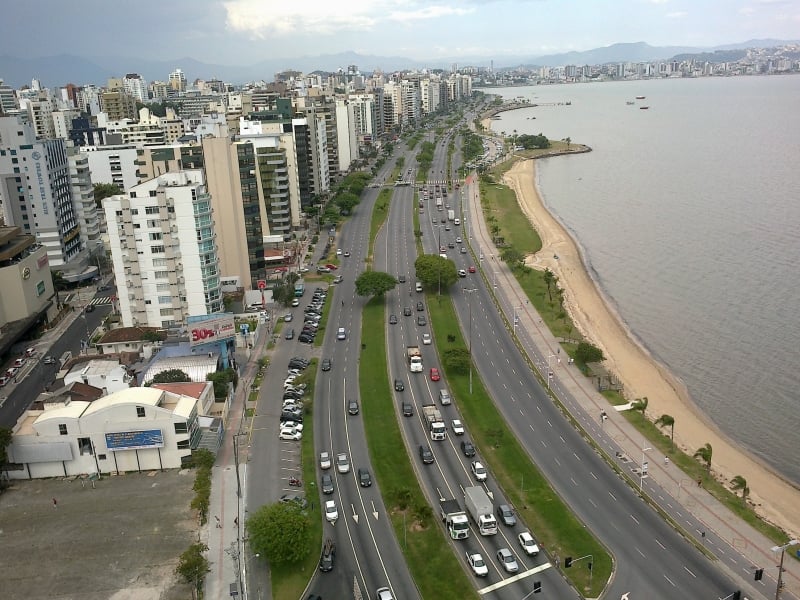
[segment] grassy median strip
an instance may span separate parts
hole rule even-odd
[[[477,598],[477,594],[447,543],[443,529],[437,526],[435,514],[417,482],[417,476],[408,459],[398,423],[398,412],[395,407],[386,357],[385,324],[385,307],[382,299],[376,298],[367,304],[362,314],[362,347],[359,370],[362,411],[371,460],[396,535],[414,580],[423,598],[451,599]],[[411,461],[417,456],[412,454]]]
[[[590,585],[585,561],[563,571],[572,584],[587,597],[598,597],[611,576],[612,560],[608,552],[577,518],[531,461],[523,448],[510,430],[477,376],[473,376],[473,393],[469,394],[469,376],[449,369],[443,364],[447,380],[473,441],[509,500],[548,553],[552,561],[557,555],[561,560],[568,555],[574,558],[592,555],[593,571]],[[429,297],[428,307],[439,354],[454,348],[466,348],[450,298],[444,294],[440,303],[435,297]]]

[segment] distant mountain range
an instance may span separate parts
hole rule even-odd
[[[156,61],[130,57],[102,57],[86,58],[66,54],[36,58],[23,58],[11,56],[0,56],[0,78],[14,88],[30,83],[32,78],[38,78],[46,87],[60,86],[68,83],[105,85],[109,78],[123,76],[128,73],[138,73],[148,81],[157,80],[165,81],[175,68],[181,68],[190,82],[197,78],[208,79],[217,78],[235,84],[261,80],[272,81],[276,72],[295,70],[307,73],[317,70],[332,72],[354,64],[364,73],[380,70],[387,72],[408,69],[449,69],[451,65],[487,67],[493,62],[495,70],[519,66],[554,66],[667,60],[679,55],[684,58],[695,54],[707,56],[716,51],[730,51],[751,48],[767,48],[799,42],[764,39],[708,48],[669,46],[655,47],[643,42],[623,43],[581,52],[572,52],[536,57],[525,56],[473,57],[442,58],[433,62],[415,60],[402,57],[367,55],[350,52],[335,54],[265,60],[251,65],[223,65],[204,63],[188,57],[164,61]]]

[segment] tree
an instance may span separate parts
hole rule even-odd
[[[674,447],[674,430],[675,418],[667,414],[664,414],[655,421],[655,425],[658,426],[670,427],[671,431],[671,442]]]
[[[570,137],[566,137],[564,140],[566,143],[567,145],[568,150],[569,148],[571,143],[571,139]]]
[[[250,546],[254,553],[262,554],[272,563],[279,564],[296,563],[302,560],[309,552],[311,537],[310,522],[308,514],[298,502],[282,502],[274,504],[265,505],[258,509],[246,522],[246,528],[248,533]]]
[[[356,293],[360,296],[382,296],[387,292],[395,288],[398,282],[395,277],[387,273],[379,271],[365,271],[357,277],[355,283]]]
[[[547,287],[549,301],[552,302],[552,286],[555,282],[557,278],[555,276],[553,272],[548,268],[546,268],[543,274],[543,280]]]
[[[710,443],[706,443],[706,445],[700,448],[694,453],[693,457],[699,459],[705,463],[707,471],[710,472],[713,451],[712,447]]]
[[[587,342],[580,342],[575,350],[574,357],[576,361],[582,364],[601,362],[605,359],[601,349]]]
[[[102,202],[105,198],[124,193],[116,184],[98,183],[93,186],[94,197],[97,208],[102,208]]]
[[[441,288],[446,289],[458,280],[458,275],[455,264],[452,260],[432,254],[427,254],[418,257],[415,262],[415,268],[416,278],[423,283],[423,285],[430,289],[435,289],[441,282]]]
[[[179,369],[170,369],[161,372],[154,376],[152,380],[147,385],[151,385],[155,383],[166,383],[187,382],[191,382],[191,379],[187,373]]]
[[[443,362],[447,369],[460,374],[468,374],[471,362],[470,353],[466,348],[452,348],[447,350],[443,354]]]
[[[207,374],[206,380],[213,382],[214,392],[215,398],[219,399],[223,399],[227,397],[231,382],[234,381],[235,371],[231,368],[225,369],[227,370]]]
[[[192,586],[193,592],[193,597],[199,597],[203,586],[204,577],[210,570],[210,563],[203,553],[207,551],[208,547],[202,543],[197,543],[192,545],[185,551],[181,554],[179,563],[176,568],[176,572],[184,582]]]
[[[350,213],[359,202],[359,197],[350,191],[346,191],[337,195],[334,202],[338,207],[341,212]]]
[[[646,411],[649,401],[647,397],[643,397],[635,400],[631,405],[631,409],[639,412],[643,415],[645,415]]]
[[[502,250],[501,253],[501,259],[508,264],[511,269],[515,269],[524,264],[524,255],[516,249],[510,247]]]
[[[4,427],[0,427],[0,465],[3,465],[7,463],[7,447],[11,444],[12,440],[12,430]]]
[[[742,494],[742,500],[743,504],[746,503],[746,498],[750,491],[747,485],[747,480],[743,476],[737,475],[731,479],[731,486],[734,491],[738,491],[741,490]]]

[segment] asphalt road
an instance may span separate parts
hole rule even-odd
[[[616,560],[615,574],[606,597],[649,598],[720,598],[737,588],[707,559],[673,530],[623,482],[567,422],[538,383],[514,345],[482,279],[476,274],[454,285],[451,293],[466,336],[469,330],[469,295],[461,289],[468,286],[477,290],[472,293],[472,349],[474,362],[485,386],[509,424],[533,460],[572,509],[610,549]],[[423,239],[441,233],[443,244],[458,232],[436,232],[426,220],[426,230]],[[460,253],[451,255],[458,268],[467,268],[474,259]],[[491,282],[491,258],[484,257],[484,267]]]

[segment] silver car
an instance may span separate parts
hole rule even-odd
[[[515,557],[508,548],[502,548],[497,551],[497,559],[505,571],[509,573],[514,573],[518,571],[519,567]]]

